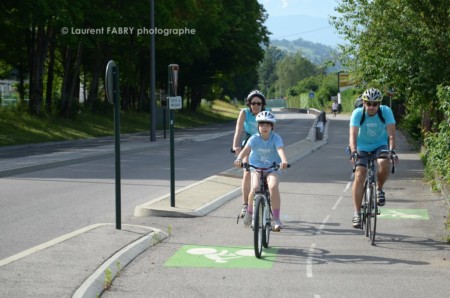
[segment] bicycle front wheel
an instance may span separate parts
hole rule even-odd
[[[254,199],[255,203],[254,208],[254,222],[253,226],[254,234],[254,249],[256,258],[261,258],[262,251],[263,245],[265,241],[265,229],[263,217],[264,217],[264,208],[265,198],[261,195],[257,195]]]
[[[364,192],[362,204],[361,217],[362,215],[361,227],[365,232],[365,236],[368,237],[368,231],[370,228],[369,214],[370,212],[369,204],[370,194],[370,189],[366,179],[364,186]]]
[[[369,240],[372,245],[374,245],[376,230],[377,219],[378,207],[376,197],[376,187],[373,183],[370,187],[370,197],[369,204],[370,208],[369,211],[370,229],[368,229],[369,235]]]
[[[271,224],[271,210],[270,204],[265,204],[264,212],[265,220],[265,231],[263,237],[263,246],[264,248],[268,248],[269,245],[270,233],[272,229]],[[267,199],[270,201],[270,198]]]

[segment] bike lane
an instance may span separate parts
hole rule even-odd
[[[373,279],[376,290],[370,293],[372,297],[393,297],[404,296],[407,292],[409,297],[443,297],[438,294],[448,293],[449,266],[447,261],[449,257],[448,245],[439,238],[442,231],[443,206],[445,202],[430,192],[421,179],[421,165],[416,152],[409,151],[404,139],[400,135],[399,148],[400,163],[396,173],[386,184],[387,205],[381,209],[382,214],[392,214],[392,210],[426,210],[427,218],[421,215],[422,220],[378,218],[376,246],[370,246],[362,231],[353,229],[350,222],[353,212],[351,197],[351,168],[344,150],[348,139],[348,119],[339,117],[328,122],[328,144],[307,157],[294,163],[281,179],[282,210],[281,215],[287,227],[279,233],[271,233],[270,245],[271,249],[263,259],[250,261],[260,265],[246,265],[252,249],[252,231],[234,223],[240,206],[239,199],[231,201],[204,218],[186,219],[162,219],[171,231],[171,237],[166,241],[142,254],[120,274],[111,290],[105,293],[104,297],[125,297],[131,293],[137,297],[150,293],[155,296],[174,297],[183,293],[183,297],[215,296],[221,297],[254,295],[264,297],[358,297],[366,294]],[[428,294],[428,285],[432,286],[437,296]]]

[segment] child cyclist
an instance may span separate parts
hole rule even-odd
[[[253,90],[248,95],[246,100],[247,108],[242,109],[239,114],[236,124],[235,132],[233,140],[233,145],[232,149],[237,156],[245,145],[251,136],[258,133],[258,130],[256,120],[256,115],[265,110],[266,102],[264,94],[257,90]],[[247,210],[248,203],[248,199],[250,192],[251,185],[250,172],[243,170],[243,177],[241,185],[243,206],[241,211],[239,217],[243,218]],[[248,156],[245,156],[241,159],[245,162],[248,162]]]
[[[249,163],[260,168],[269,168],[273,163],[280,164],[280,169],[286,169],[288,164],[282,139],[279,135],[273,132],[273,127],[276,122],[276,118],[274,114],[267,111],[262,111],[256,117],[256,121],[258,125],[258,133],[250,137],[247,143],[234,162],[235,167],[242,167],[242,159],[250,153],[249,158]],[[272,203],[272,211],[275,224],[273,231],[280,231],[284,226],[280,219],[280,204],[279,181],[279,173],[274,169],[268,169],[265,173],[267,180]],[[259,185],[259,173],[251,168],[251,177],[252,193],[249,197],[248,208],[244,218],[244,225],[248,227],[251,223],[253,210],[253,196]]]

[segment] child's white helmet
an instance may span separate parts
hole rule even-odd
[[[263,111],[259,113],[258,113],[256,117],[256,122],[268,122],[273,124],[276,123],[276,118],[274,114],[268,111]]]

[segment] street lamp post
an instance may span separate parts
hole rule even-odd
[[[155,34],[150,34],[150,66],[151,70],[150,75],[150,90],[151,94],[150,98],[151,120],[150,137],[150,141],[156,141],[156,109],[155,86]],[[154,0],[150,0],[150,26],[151,32],[154,32]]]

